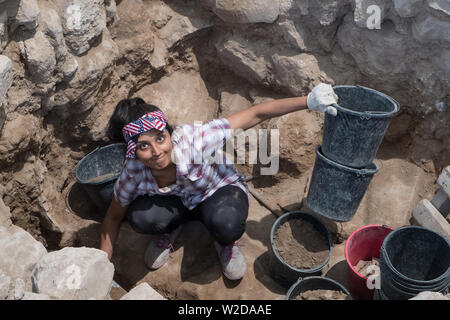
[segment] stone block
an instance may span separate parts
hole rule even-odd
[[[449,198],[450,196],[450,166],[447,166],[442,172],[437,181],[437,183],[447,195]]]
[[[412,215],[414,219],[419,225],[432,230],[440,234],[448,240],[450,241],[450,225],[446,220],[434,206],[428,200],[424,199],[425,200],[420,201],[416,207],[413,211]]]
[[[100,299],[105,299],[111,289],[114,272],[114,268],[113,264],[109,262],[106,252],[98,249],[82,247],[78,248],[66,247],[66,248],[56,251],[50,253],[40,260],[34,269],[32,274],[33,288],[33,292],[46,294],[53,298],[75,300]]]
[[[436,209],[445,217],[447,217],[450,212],[450,198],[446,193],[446,192],[441,189],[439,189],[433,198],[431,202]]]
[[[167,300],[150,286],[148,283],[142,283],[137,286],[131,290],[120,299],[121,300]]]

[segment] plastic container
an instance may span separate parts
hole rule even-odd
[[[300,294],[307,291],[312,290],[331,290],[340,291],[350,296],[346,300],[351,299],[351,295],[347,289],[342,285],[336,281],[332,279],[324,277],[312,276],[313,277],[302,278],[298,279],[298,281],[292,285],[286,295],[285,300],[289,300],[293,299]]]
[[[385,239],[380,250],[380,297],[384,299],[393,300],[404,300],[409,299],[424,291],[429,291],[440,292],[444,294],[448,293],[450,282],[450,242],[436,232],[426,228],[415,226],[405,226],[397,229],[390,233]]]
[[[330,232],[328,230],[322,222],[308,213],[297,211],[289,212],[284,214],[277,219],[272,226],[270,234],[270,241],[272,257],[271,270],[272,278],[284,287],[288,288],[300,278],[317,275],[321,275],[322,270],[327,264],[332,254],[333,244]],[[274,235],[280,226],[287,221],[292,219],[300,219],[310,222],[316,229],[316,230],[322,234],[328,243],[329,253],[328,257],[320,264],[313,268],[309,269],[299,269],[291,266],[283,260],[278,251],[274,242]]]
[[[395,229],[384,225],[373,224],[364,226],[354,231],[347,240],[345,246],[345,257],[348,267],[348,286],[351,293],[352,297],[358,300],[372,300],[373,298],[375,287],[369,288],[368,283],[368,278],[358,272],[354,266],[356,266],[360,260],[370,261],[373,257],[379,259],[381,246],[386,236]]]
[[[399,104],[392,98],[382,93],[372,89],[360,86],[337,86],[332,87],[339,98],[338,105],[334,105],[338,111],[337,116],[326,114],[323,129],[322,153],[329,159],[346,166],[356,168],[363,168],[371,165],[388,127],[391,119],[399,110]]]
[[[126,144],[122,143],[117,144],[113,144],[96,149],[87,155],[76,164],[75,173],[77,182],[84,188],[93,202],[99,209],[101,214],[105,214],[111,202],[113,195],[113,186],[121,171],[125,160]]]
[[[307,206],[316,213],[331,220],[343,222],[351,220],[356,212],[363,197],[374,175],[379,170],[378,166],[374,163],[363,169],[357,169],[344,166],[326,158],[322,153],[320,146],[316,150],[317,155],[315,162],[306,202]]]

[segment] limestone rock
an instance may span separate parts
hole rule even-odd
[[[438,11],[445,13],[445,14],[450,16],[450,2],[449,2],[446,0],[427,0],[427,5],[431,8]]]
[[[21,300],[23,297],[25,293],[25,283],[22,279],[18,278],[15,282],[14,293],[14,300]]]
[[[424,292],[420,292],[418,295],[408,300],[450,300],[450,298],[448,294],[444,296],[443,294],[439,292],[423,291]]]
[[[135,287],[126,294],[122,296],[120,300],[167,300],[162,296],[147,283],[142,283]]]
[[[177,11],[162,3],[155,5],[164,7],[161,7],[156,11],[166,17],[167,22],[160,28],[156,32],[158,37],[163,40],[165,46],[169,49],[199,30],[205,29],[213,26],[210,15],[204,14],[200,14],[198,8],[191,6],[180,6]],[[154,13],[150,12],[150,14],[153,18]],[[151,7],[155,9],[155,6]]]
[[[14,31],[17,27],[21,27],[25,30],[32,30],[36,29],[39,23],[40,10],[37,0],[19,0],[15,1],[5,1],[6,11],[8,12],[8,16],[11,22],[10,25],[11,31]]]
[[[25,292],[21,300],[51,300],[51,299],[48,295],[44,294],[39,294],[31,292]]]
[[[393,1],[395,9],[399,16],[403,18],[408,18],[416,16],[420,11],[423,5],[423,0],[395,0]]]
[[[0,55],[0,108],[2,104],[8,91],[11,86],[13,78],[12,65],[12,63],[10,59],[6,56]]]
[[[176,72],[167,77],[162,78],[159,82],[145,87],[134,94],[135,97],[141,97],[147,102],[155,105],[161,108],[167,116],[170,124],[176,125],[185,124],[192,124],[196,121],[206,122],[213,119],[217,115],[218,107],[217,102],[210,97],[207,89],[203,80],[198,73],[190,72]]]
[[[34,144],[39,140],[41,135],[38,133],[39,125],[39,120],[35,117],[31,115],[24,116],[20,116],[12,120],[5,123],[3,130],[3,134],[0,138],[0,159],[7,163],[13,163],[20,154],[33,147]]]
[[[10,217],[11,219],[11,214],[9,208],[4,204],[1,194],[0,196],[0,227],[4,227],[9,228],[12,224]]]
[[[11,281],[11,277],[6,274],[0,269],[0,302],[1,300],[5,300],[8,298],[9,294]]]
[[[376,32],[368,29],[359,30],[353,27],[353,23],[347,19],[338,30],[338,42],[341,48],[355,59],[359,69],[364,75],[375,77],[382,75],[386,77],[407,73],[408,65],[413,62],[408,60],[414,58],[407,54],[410,41],[409,37],[398,34],[387,26]],[[397,63],[402,60],[404,63]]]
[[[14,280],[20,278],[24,280],[26,289],[31,289],[31,282],[30,282],[32,270],[41,258],[47,254],[47,251],[41,243],[37,241],[28,233],[21,228],[12,225],[10,228],[0,227],[0,269]]]
[[[67,46],[77,55],[81,55],[89,50],[93,41],[102,34],[106,27],[106,13],[104,7],[104,0],[94,0],[90,1],[74,0],[62,0],[60,6],[64,33]]]
[[[51,83],[54,70],[56,66],[56,60],[55,53],[53,48],[42,32],[38,31],[33,38],[28,39],[23,42],[23,47],[22,54],[24,57],[29,71],[36,83]]]
[[[276,20],[280,12],[280,0],[259,0],[261,1],[254,0],[244,1],[222,0],[216,0],[213,9],[214,13],[227,23],[271,23]]]
[[[336,20],[339,15],[339,11],[343,6],[347,5],[351,2],[347,0],[327,0],[325,1],[319,1],[321,2],[313,1],[309,1],[309,6],[308,10],[310,14],[316,18],[322,26],[327,26],[331,24]]]
[[[7,17],[7,13],[5,12],[0,12],[0,54],[6,46],[8,42],[8,32]]]
[[[223,63],[229,67],[232,71],[248,80],[252,83],[264,83],[268,75],[268,71],[267,62],[264,55],[258,49],[257,44],[249,42],[249,41],[239,36],[234,36],[217,43],[216,47],[218,51],[219,57]]]
[[[47,294],[48,296],[60,299],[83,300],[92,298],[97,299],[105,299],[110,291],[114,270],[114,266],[109,261],[105,252],[98,249],[84,247],[80,248],[65,247],[67,248],[52,252],[43,257],[35,267],[32,274],[33,292]]]
[[[61,19],[57,13],[53,8],[45,7],[41,14],[43,23],[43,31],[48,38],[50,43],[53,47],[55,53],[56,63],[56,68],[59,72],[59,78],[65,81],[69,81],[74,75],[78,68],[78,64],[76,60],[68,51],[66,47],[65,42]]]
[[[275,79],[275,84],[287,90],[291,95],[298,96],[306,94],[316,85],[322,82],[332,83],[332,80],[327,77],[320,69],[317,59],[313,55],[303,54],[292,56],[283,56],[276,54],[272,56],[273,68],[273,75]]]
[[[105,0],[105,5],[107,24],[108,24],[112,23],[117,13],[116,1],[114,0]]]
[[[89,110],[95,106],[98,91],[102,84],[104,79],[111,73],[110,69],[118,57],[119,53],[117,45],[111,38],[107,29],[102,35],[103,41],[97,46],[90,49],[88,53],[80,57],[75,57],[75,61],[68,61],[68,69],[64,69],[67,75],[75,73],[68,83],[67,88],[57,92],[46,101],[45,107],[48,111],[55,107],[59,107],[60,117],[65,119],[74,113],[80,113]],[[70,102],[77,102],[71,104]]]
[[[220,91],[220,105],[219,109],[220,109],[219,117],[227,117],[235,113],[251,107],[252,103],[244,97],[243,93],[233,93],[226,91]]]
[[[450,33],[447,31],[450,30],[450,22],[441,20],[431,15],[429,16],[415,18],[412,27],[412,34],[414,38],[418,41],[422,43],[427,43],[436,42],[441,43],[447,47],[450,47]]]

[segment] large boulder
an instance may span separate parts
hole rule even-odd
[[[41,258],[47,254],[47,251],[43,245],[37,241],[28,233],[21,228],[16,226],[12,226],[8,228],[0,226],[0,269],[14,281],[18,278],[24,279],[28,291],[31,291],[31,278],[32,270]]]
[[[64,0],[59,2],[64,31],[65,39],[68,46],[76,55],[81,55],[88,51],[93,43],[103,32],[106,28],[106,14],[104,4],[104,0],[94,0],[90,1],[74,0]]]
[[[438,43],[448,48],[450,47],[450,34],[448,31],[450,28],[450,20],[448,21],[441,20],[433,16],[429,15],[427,16],[419,16],[415,18],[412,27],[412,33],[414,38],[421,43],[427,44],[432,43]]]
[[[223,0],[217,0],[212,5],[212,9],[214,13],[227,23],[271,23],[276,20],[280,12],[280,0],[253,0],[245,1]]]
[[[320,69],[318,61],[313,55],[302,53],[302,54],[291,56],[283,56],[278,54],[272,55],[273,75],[275,84],[294,96],[299,96],[304,95],[309,92],[313,87],[321,82],[325,82],[329,83],[333,81]]]
[[[56,64],[56,59],[54,49],[42,32],[38,31],[35,36],[24,41],[21,50],[22,55],[26,61],[27,67],[35,83],[51,83]]]
[[[269,74],[268,67],[268,63],[266,60],[264,52],[264,43],[260,44],[257,42],[251,42],[240,36],[236,35],[224,39],[216,44],[218,55],[221,61],[238,75],[248,80],[249,82],[257,84],[267,82],[267,78]]]
[[[12,66],[12,62],[11,61],[7,56],[1,55],[0,56],[0,106],[1,106],[9,89],[11,86],[13,78]]]
[[[408,18],[416,16],[420,11],[423,5],[424,0],[395,0],[393,1],[395,10],[398,14],[400,16],[403,18]]]
[[[203,80],[199,74],[194,72],[176,72],[163,78],[158,82],[145,87],[134,94],[135,97],[141,97],[148,103],[154,104],[162,109],[167,116],[170,124],[176,125],[183,124],[193,124],[196,120],[204,123],[216,117],[218,110],[218,105],[216,101],[210,97],[208,90]]]
[[[8,42],[8,32],[7,17],[7,13],[2,11],[1,13],[0,11],[0,54],[6,46]]]
[[[94,299],[106,299],[111,288],[114,271],[114,266],[109,261],[106,253],[98,249],[84,247],[80,248],[66,247],[67,248],[52,252],[43,257],[35,267],[32,274],[33,288],[33,292],[46,294],[51,297],[61,299],[81,300]]]
[[[15,1],[6,1],[1,4],[0,2],[0,12],[7,12],[8,16],[9,24],[12,33],[18,26],[24,30],[31,31],[36,29],[39,23],[40,11],[39,6],[37,0],[17,0]]]

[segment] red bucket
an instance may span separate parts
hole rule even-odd
[[[380,257],[380,249],[386,236],[395,229],[388,226],[375,224],[373,225],[367,225],[360,228],[353,232],[347,240],[345,247],[345,257],[349,268],[348,277],[348,284],[350,293],[354,299],[363,300],[373,300],[374,289],[370,289],[367,282],[368,278],[357,272],[354,266],[356,266],[360,260],[369,260]]]

